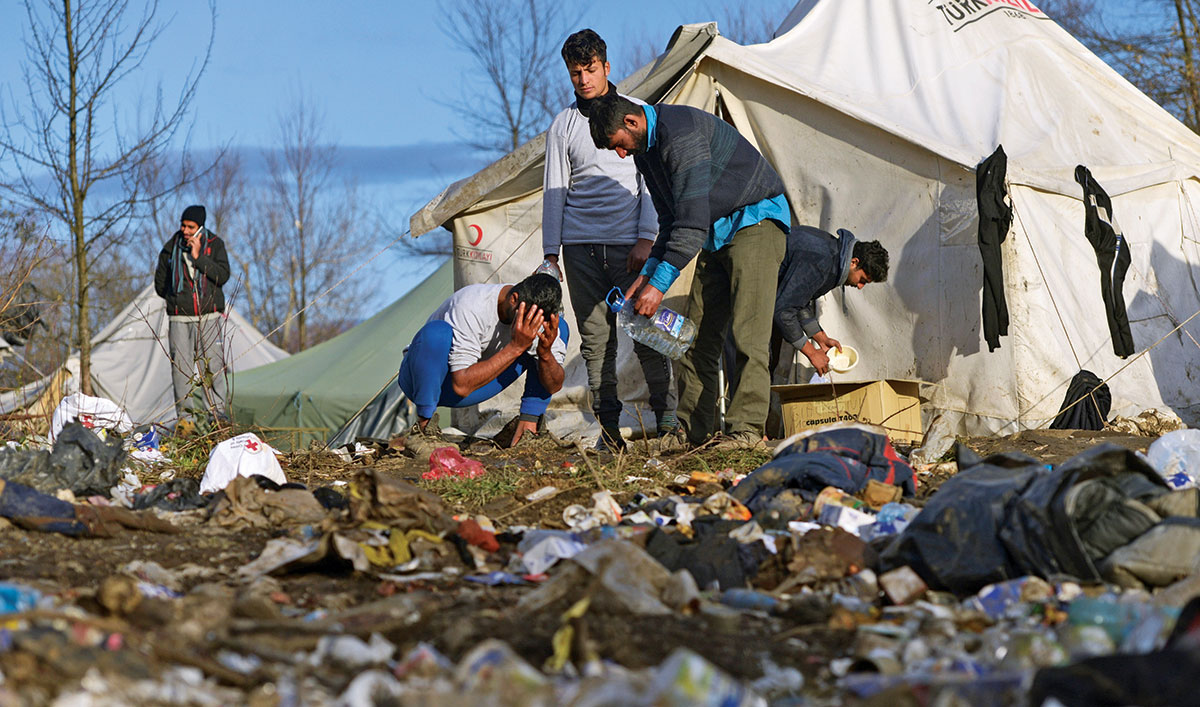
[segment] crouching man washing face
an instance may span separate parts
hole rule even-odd
[[[536,434],[538,422],[548,406],[551,395],[562,388],[568,329],[559,316],[562,296],[560,283],[551,275],[537,274],[515,284],[482,284],[466,286],[453,294],[432,315],[415,336],[400,366],[398,384],[417,407],[418,421],[409,435],[408,448],[420,456],[440,439],[440,430],[430,421],[437,407],[467,407],[490,399],[528,372],[520,408],[520,418],[511,443],[515,445],[525,433]]]

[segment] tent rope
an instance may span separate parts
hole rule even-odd
[[[1079,398],[1059,411],[1053,418],[1041,418],[1041,424],[1051,421],[1092,395],[1097,389],[1106,384],[1156,347],[1173,334],[1200,315],[1200,309],[1161,337],[1153,344],[1134,356],[1114,372],[1091,389],[1086,395]]]

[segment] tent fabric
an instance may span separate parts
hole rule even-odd
[[[123,408],[135,424],[152,423],[172,423],[175,419],[174,397],[168,348],[168,320],[163,299],[157,296],[152,286],[147,286],[132,301],[92,338],[91,373],[94,395],[112,400]],[[250,369],[287,358],[287,352],[274,345],[234,308],[229,306],[223,325],[226,360],[235,375],[231,387],[238,386],[242,374]],[[64,388],[58,372],[17,390],[0,395],[0,414],[35,408],[44,408],[50,401],[38,399],[48,392],[55,396],[78,391],[78,353],[73,353],[63,367],[71,375]],[[52,380],[59,380],[59,384],[51,385]]]
[[[433,311],[452,293],[452,266],[448,260],[415,288],[372,317],[340,335],[279,362],[239,376],[232,398],[232,416],[236,421],[268,428],[293,429],[293,438],[272,436],[271,444],[283,448],[297,442],[302,446],[313,440],[323,441],[343,427],[365,404],[369,407],[359,419],[363,424],[351,434],[386,438],[411,422],[406,401],[396,399],[398,388],[394,380],[405,348]],[[391,416],[379,414],[389,408],[395,411]]]
[[[1072,375],[1085,367],[1110,380],[1114,414],[1131,415],[1150,407],[1168,407],[1190,424],[1200,423],[1200,409],[1191,382],[1200,372],[1200,320],[1166,336],[1200,308],[1200,291],[1190,271],[1200,258],[1200,139],[1030,4],[1019,2],[972,3],[971,8],[898,0],[801,0],[769,43],[743,47],[713,34],[710,26],[684,28],[655,65],[685,68],[646,86],[621,84],[622,91],[646,100],[696,106],[722,115],[759,148],[781,176],[797,222],[828,230],[846,227],[865,239],[880,239],[892,255],[889,281],[852,294],[837,291],[823,298],[822,324],[861,352],[857,373],[862,379],[915,378],[938,383],[927,410],[956,422],[956,433],[991,434],[1044,426],[1054,418]],[[414,235],[442,224],[454,234],[456,284],[512,281],[539,263],[541,147],[534,141],[435,199],[411,220]],[[1101,300],[1096,294],[1097,260],[1084,233],[1085,211],[1073,169],[1084,163],[1113,200],[1132,258],[1123,287],[1133,342],[1155,348],[1124,361],[1115,355]],[[1007,157],[1006,185],[1013,212],[1011,231],[1000,250],[1010,322],[1006,346],[989,353],[981,319],[983,268],[977,242],[976,166],[1002,143]],[[569,358],[567,382],[555,405],[580,407],[585,372]],[[621,359],[622,400],[644,400],[635,363]]]

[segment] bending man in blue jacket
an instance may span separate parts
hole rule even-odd
[[[878,241],[859,242],[849,230],[839,228],[837,236],[813,227],[799,225],[788,235],[786,255],[780,267],[774,311],[774,327],[772,332],[770,370],[774,371],[780,355],[781,344],[785,341],[805,355],[819,374],[826,375],[829,366],[828,351],[840,347],[840,342],[828,336],[818,321],[816,300],[838,286],[850,287],[861,290],[866,284],[886,281],[890,255]]]
[[[693,257],[698,258],[686,312],[698,327],[696,342],[680,361],[678,373],[678,418],[691,444],[701,444],[714,432],[719,368],[725,333],[730,330],[736,354],[731,380],[736,382],[725,417],[728,434],[716,445],[720,448],[750,448],[761,445],[769,400],[769,342],[776,289],[775,274],[783,258],[791,217],[781,178],[757,150],[729,124],[709,113],[683,105],[640,106],[612,92],[595,100],[589,116],[591,137],[598,148],[615,150],[621,158],[632,155],[658,213],[659,232],[646,263],[627,294],[637,312],[649,316],[657,310],[666,291]]]

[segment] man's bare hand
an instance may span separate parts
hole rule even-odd
[[[186,242],[190,250],[193,261],[199,257],[201,245],[199,231],[190,236],[185,236]]]
[[[538,335],[538,356],[544,358],[548,358],[552,356],[552,346],[557,337],[559,326],[559,315],[553,313],[546,321]]]
[[[518,306],[511,329],[511,344],[521,351],[527,351],[537,336],[539,327],[543,324],[542,311],[539,307],[531,304],[527,310],[526,303],[520,302]]]
[[[830,337],[823,331],[816,333],[812,338],[821,349],[825,353],[834,348],[841,350],[841,345],[839,341]]]
[[[639,272],[648,258],[652,247],[652,241],[639,239],[631,249],[627,259],[627,272]]]
[[[517,423],[510,445],[515,447],[526,432],[535,436],[537,435],[537,422],[533,422],[521,420]]]
[[[649,317],[653,316],[658,310],[663,298],[664,294],[656,288],[652,286],[647,286],[642,289],[635,302],[634,308],[637,313]]]
[[[823,376],[828,374],[829,370],[829,359],[826,352],[814,346],[812,351],[802,351],[810,361],[811,365],[815,368],[817,373]]]

